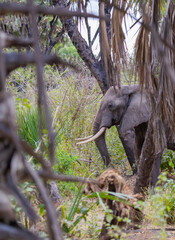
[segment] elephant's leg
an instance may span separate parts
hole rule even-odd
[[[127,134],[121,134],[119,129],[117,126],[118,133],[126,154],[130,165],[132,169],[134,175],[137,171],[135,160],[134,151],[135,136],[134,129],[129,130],[125,133]]]
[[[136,127],[135,128],[135,141],[134,150],[135,158],[137,166],[138,168],[139,162],[139,161],[143,145],[145,139],[145,135],[147,130],[147,123],[143,123],[141,124]]]

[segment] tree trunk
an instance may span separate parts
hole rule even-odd
[[[149,121],[145,139],[142,150],[138,165],[138,172],[137,176],[136,181],[134,192],[137,193],[141,193],[139,192],[145,193],[150,183],[154,185],[156,183],[158,175],[159,175],[160,163],[161,156],[163,151],[159,151],[157,154],[155,151],[154,135],[153,131],[152,116],[150,120],[151,121]],[[151,181],[153,182],[150,182],[150,176],[152,180]]]
[[[108,88],[106,78],[106,74],[104,68],[98,60],[96,59],[95,58],[90,48],[87,43],[81,35],[78,30],[77,26],[74,21],[73,18],[62,18],[60,19],[70,38],[78,53],[89,69],[98,82],[99,85],[103,94],[107,91]],[[64,0],[56,0],[59,7],[65,7]]]

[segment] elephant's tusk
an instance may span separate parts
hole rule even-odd
[[[83,141],[88,139],[94,136],[92,135],[82,138],[78,138],[74,140],[78,141]]]
[[[95,135],[88,139],[84,141],[79,142],[76,144],[83,144],[91,142],[95,140],[103,134],[106,129],[106,127],[102,127]]]

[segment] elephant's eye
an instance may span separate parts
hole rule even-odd
[[[114,106],[113,105],[111,102],[109,104],[108,102],[108,107],[111,111],[112,110]]]

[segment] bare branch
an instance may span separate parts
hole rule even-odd
[[[63,174],[58,174],[57,176],[57,174],[42,170],[39,170],[38,173],[42,178],[47,180],[52,179],[61,181],[76,182],[87,183],[91,183],[98,184],[97,181],[91,179],[81,178],[82,177],[69,176],[71,175],[67,176]]]
[[[23,240],[43,240],[43,238],[41,238],[38,236],[34,235],[34,234],[27,231],[26,230],[14,227],[4,224],[0,223],[0,240],[6,240],[4,239],[13,240],[20,240],[18,239]]]
[[[19,67],[24,67],[28,65],[29,64],[35,64],[35,55],[32,53],[4,53],[3,56],[5,63],[7,75],[12,71]],[[78,67],[73,64],[65,61],[55,55],[46,55],[42,54],[43,64],[56,65],[61,65],[70,67],[77,70],[78,72]]]
[[[40,178],[36,171],[31,167],[29,163],[25,161],[25,165],[28,172],[31,178],[32,178],[36,185],[40,194],[46,209],[47,219],[48,228],[51,240],[63,240],[62,233],[61,229],[58,223],[56,213],[54,208],[53,207],[51,200],[48,195],[47,191]]]
[[[36,153],[33,149],[29,144],[22,140],[21,139],[20,143],[23,150],[24,151],[30,155],[33,156],[34,159],[40,163],[43,169],[47,169],[48,171],[52,171],[51,166],[49,161],[44,159],[40,154]]]
[[[28,5],[28,9],[30,10],[30,16],[29,14],[30,19],[30,23],[31,31],[34,41],[34,52],[36,67],[37,79],[38,97],[38,101],[39,121],[39,127],[40,139],[42,135],[42,113],[44,113],[44,118],[45,116],[47,130],[48,132],[49,154],[52,166],[54,163],[54,150],[55,146],[54,139],[54,133],[52,127],[52,123],[47,102],[47,97],[45,92],[43,76],[43,61],[39,43],[38,42],[39,37],[38,30],[36,22],[37,24],[37,16],[35,10],[35,6],[33,2],[33,0],[29,0],[27,1]],[[43,108],[44,106],[44,110],[43,112]]]
[[[24,39],[16,37],[15,37],[12,35],[7,34],[2,31],[0,31],[0,37],[1,47],[3,48],[15,46],[17,47],[21,47],[21,46],[23,47],[32,45],[32,39]]]
[[[80,11],[70,11],[67,9],[63,7],[46,7],[39,5],[34,5],[35,13],[36,14],[42,14],[55,16],[64,17],[71,17],[75,16],[80,17],[85,17],[100,18],[106,20],[108,20],[103,16],[99,16],[92,14],[87,13],[83,13]],[[1,16],[6,15],[11,13],[12,14],[18,13],[29,14],[30,12],[30,10],[26,4],[19,4],[21,5],[14,3],[0,3],[0,14]]]

